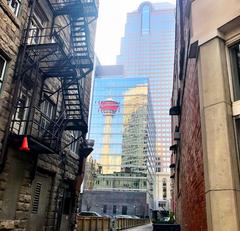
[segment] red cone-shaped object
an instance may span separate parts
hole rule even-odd
[[[30,151],[30,147],[29,149],[28,144],[27,136],[24,136],[22,144],[20,148],[18,149],[21,151],[28,151],[26,152]]]

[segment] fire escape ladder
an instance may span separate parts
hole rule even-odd
[[[81,95],[81,90],[80,90],[78,78],[72,79],[74,78],[65,78],[61,81],[63,81],[63,87],[62,91],[65,109],[66,119],[65,130],[80,130],[84,133],[88,132],[87,131],[87,122],[85,117],[84,116],[84,112],[82,100]]]
[[[72,63],[77,67],[75,68],[80,68],[85,69],[85,72],[91,71],[93,68],[93,52],[91,48],[88,24],[85,17],[76,18],[78,17],[73,17],[69,20],[71,20],[70,27],[71,25],[71,39],[73,55]]]

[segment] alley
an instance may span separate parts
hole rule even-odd
[[[133,228],[125,230],[126,231],[152,231],[152,224],[148,224],[146,225],[140,226]]]

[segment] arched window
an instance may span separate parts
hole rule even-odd
[[[150,33],[150,9],[149,5],[144,5],[142,8],[142,30],[141,28],[142,35],[145,35]]]

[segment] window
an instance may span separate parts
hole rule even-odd
[[[149,34],[150,30],[150,7],[148,5],[144,5],[146,6],[143,6],[142,11],[142,23],[141,27],[142,25],[141,31],[142,29],[142,35],[144,35]]]
[[[41,110],[44,115],[42,118],[42,126],[45,130],[46,129],[49,127],[50,123],[54,116],[55,109],[55,105],[50,99],[45,97],[45,98],[42,104],[41,105]]]
[[[107,205],[103,205],[103,212],[104,214],[107,213]]]
[[[79,143],[80,142],[76,139],[78,138],[80,134],[79,135],[79,131],[70,131],[71,138],[71,142],[72,142],[70,146],[70,150],[75,153],[78,153]]]
[[[27,117],[29,110],[29,104],[31,96],[31,91],[29,91],[24,87],[23,87],[21,92],[20,93],[17,104],[17,108],[16,113],[13,118],[14,122],[13,127],[14,132],[17,134],[23,134],[25,129]]]
[[[159,201],[158,203],[158,207],[161,208],[165,208],[166,207],[166,203],[164,202]]]
[[[233,84],[234,96],[235,100],[240,100],[240,43],[237,44],[230,48],[231,58],[232,63],[233,77]]]
[[[34,14],[33,18],[31,21],[30,29],[29,33],[28,44],[39,44],[43,39],[44,26],[47,22],[48,20],[42,9],[38,6],[35,11]]]
[[[127,215],[127,206],[122,206],[122,215]]]
[[[1,90],[3,82],[4,76],[5,74],[7,61],[6,60],[1,54],[0,56],[0,93],[1,91]]]
[[[21,3],[21,1],[19,0],[8,0],[8,4],[13,12],[14,12],[15,15],[18,16],[19,11]]]
[[[117,210],[117,206],[115,205],[113,205],[113,214],[116,214]]]

